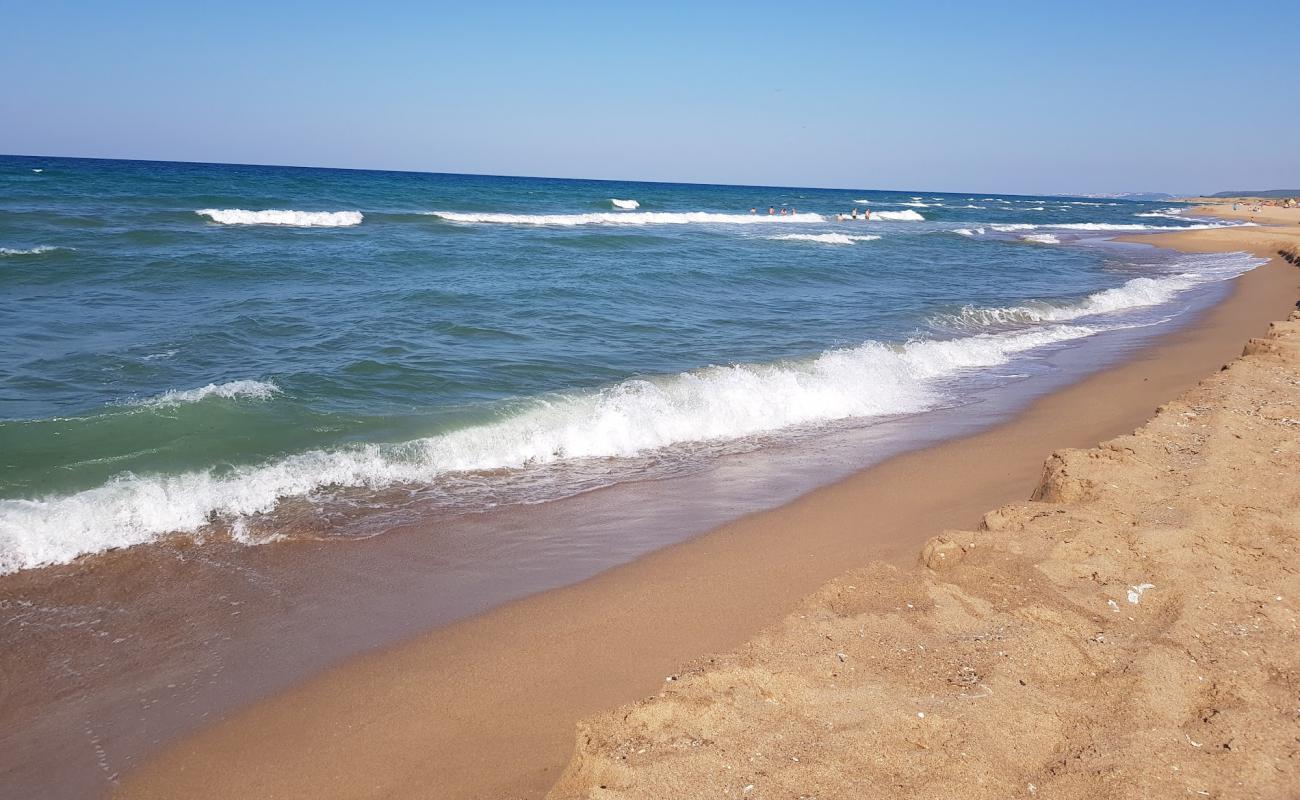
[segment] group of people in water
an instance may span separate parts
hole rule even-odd
[[[865,208],[861,217],[859,215],[858,208],[854,207],[849,216],[842,213],[836,215],[837,221],[856,221],[860,219],[864,221],[869,221],[871,217],[871,212],[870,208]]]
[[[868,221],[871,217],[871,212],[870,208],[865,208],[860,216],[858,207],[854,207],[848,216],[842,213],[836,215],[836,221],[855,221],[859,220]],[[782,205],[779,210],[774,206],[769,206],[768,216],[794,216],[798,212],[792,207],[788,209]],[[750,211],[752,215],[758,214],[757,207],[752,207]]]

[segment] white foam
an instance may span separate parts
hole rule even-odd
[[[711,212],[609,212],[574,214],[526,214],[435,211],[424,213],[452,222],[470,224],[502,224],[568,227],[586,225],[726,224],[811,223],[824,222],[825,218],[818,214],[804,213],[783,216],[760,214],[731,214]]]
[[[600,390],[541,397],[522,410],[494,422],[413,441],[303,452],[265,463],[167,475],[121,474],[102,486],[68,495],[0,500],[0,573],[67,561],[86,553],[147,542],[169,532],[195,532],[219,518],[233,522],[273,510],[282,498],[308,495],[327,486],[376,488],[404,483],[427,483],[449,473],[525,468],[569,459],[635,456],[680,443],[727,440],[849,418],[917,412],[944,400],[942,380],[969,370],[1000,365],[1025,351],[1094,334],[1102,329],[1077,325],[1055,325],[1012,333],[984,334],[943,341],[919,341],[897,346],[871,342],[852,348],[829,351],[809,360],[710,367],[660,378],[627,380]]]
[[[835,233],[825,233],[821,234],[784,234],[766,238],[773,240],[792,241],[803,241],[829,244],[846,245],[857,242],[878,240],[883,237],[876,235],[850,235]]]
[[[204,209],[194,212],[199,215],[208,217],[216,223],[230,225],[270,225],[304,227],[343,227],[359,225],[363,220],[363,214],[358,211],[344,211],[320,212],[289,210],[266,210],[254,211],[239,209]]]
[[[1182,209],[1174,207],[1170,208],[1159,209],[1149,212],[1138,212],[1133,215],[1137,217],[1154,218],[1167,218],[1183,221],[1187,219],[1181,215]]]
[[[636,200],[632,199],[611,199],[610,201],[612,205],[619,209],[626,210],[634,210],[640,207],[640,203]]]
[[[1032,224],[1006,224],[1004,225],[994,225],[990,226],[992,230],[999,232],[1011,232],[1023,230],[1031,230],[1040,226]]]
[[[972,236],[981,235],[985,234],[985,229],[981,226],[976,228],[959,228],[954,230],[953,232],[960,235],[969,237]]]
[[[1190,271],[1160,276],[1134,278],[1117,287],[1096,292],[1077,302],[1061,305],[1038,301],[1003,308],[977,308],[968,306],[955,315],[939,320],[963,329],[1042,323],[1060,323],[1096,316],[1161,305],[1196,286],[1237,276],[1265,262],[1247,254],[1236,253],[1198,257],[1187,256],[1180,261]]]
[[[1060,244],[1060,240],[1055,235],[1048,233],[1042,234],[1026,234],[1019,237],[1022,240],[1027,242],[1045,244]]]
[[[42,168],[33,168],[32,171],[34,173],[41,173],[45,170]]]
[[[230,399],[242,398],[262,400],[267,399],[280,392],[279,387],[271,382],[248,380],[238,380],[219,384],[212,383],[198,388],[186,390],[170,390],[158,396],[133,402],[134,405],[155,406],[172,406],[198,402],[211,397]]]
[[[870,220],[895,221],[925,221],[925,217],[913,210],[908,209],[903,211],[872,211]]]
[[[37,246],[37,247],[26,249],[13,249],[0,247],[0,257],[36,255],[59,251],[70,250],[74,248],[70,248],[55,246]]]

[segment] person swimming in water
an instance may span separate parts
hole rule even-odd
[[[864,211],[864,220],[868,221],[870,220],[871,212],[869,208],[865,208]]]
[[[851,212],[851,218],[856,221],[858,218],[858,210],[855,206]]]
[[[751,215],[755,215],[757,212],[756,207],[751,207],[751,212],[750,210]]]
[[[771,215],[775,215],[775,207],[773,206],[769,206],[769,209],[768,214]]]

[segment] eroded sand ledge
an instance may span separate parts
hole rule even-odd
[[[1164,407],[1141,429],[1091,449],[1054,452],[1033,499],[987,513],[979,531],[948,531],[926,543],[916,569],[877,564],[848,573],[814,594],[800,609],[731,655],[704,660],[669,680],[659,695],[581,723],[574,758],[549,798],[1001,798],[1196,797],[1279,798],[1300,796],[1300,557],[1300,317],[1299,311],[1247,345],[1243,356]]]

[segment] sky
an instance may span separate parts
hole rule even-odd
[[[674,2],[526,3],[349,2],[275,3],[0,1],[0,153],[719,183],[1033,193],[1157,191],[1185,194],[1226,190],[1300,187],[1294,61],[1300,2],[964,2],[678,3]]]

